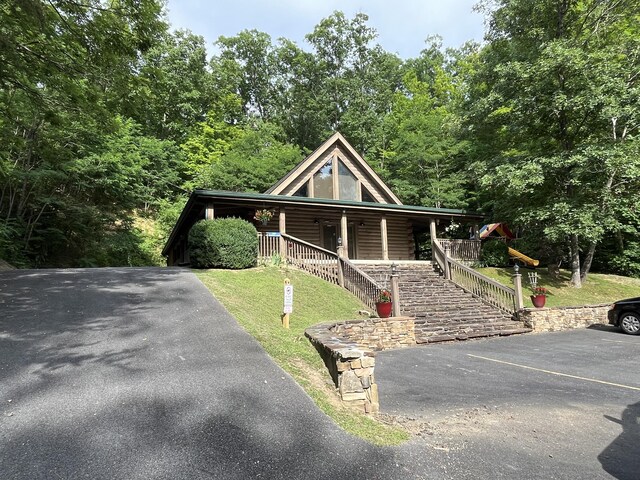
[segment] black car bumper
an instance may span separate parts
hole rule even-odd
[[[618,311],[614,309],[612,309],[608,311],[608,323],[615,326],[618,326]]]

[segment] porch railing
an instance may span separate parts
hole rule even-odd
[[[518,305],[516,291],[499,283],[460,263],[450,257],[441,244],[439,240],[435,240],[432,244],[433,257],[438,266],[443,273],[445,277],[466,291],[478,297],[485,302],[509,314],[513,315],[518,313]]]
[[[352,263],[348,259],[340,258],[343,276],[344,287],[357,297],[364,303],[371,308],[375,308],[375,304],[378,297],[383,288],[374,280],[365,273],[360,270]]]
[[[277,236],[266,234],[267,233],[258,232],[258,238],[259,244],[258,257],[259,259],[270,258],[274,256],[279,254],[279,235]]]
[[[331,283],[340,284],[338,255],[335,253],[312,244],[292,236],[285,234],[280,234],[286,243],[286,262],[300,269],[308,272]]]
[[[445,239],[439,238],[438,241],[443,249],[447,249],[447,252],[450,257],[456,260],[463,261],[476,261],[480,259],[481,244],[481,240],[459,239]]]
[[[291,265],[332,283],[342,286],[357,297],[370,308],[374,308],[377,297],[383,288],[370,277],[359,269],[347,259],[341,258],[337,254],[295,237],[285,234],[281,234],[286,243],[286,262]]]

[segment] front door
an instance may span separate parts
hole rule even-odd
[[[323,225],[322,232],[323,248],[336,253],[338,244],[337,240],[339,236],[339,227],[336,225]],[[356,259],[356,232],[353,225],[348,225],[348,255],[349,259]]]

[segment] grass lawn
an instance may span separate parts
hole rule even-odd
[[[377,445],[395,445],[409,439],[408,433],[400,428],[384,425],[373,418],[345,407],[338,398],[329,375],[318,353],[304,335],[304,331],[307,327],[323,322],[358,318],[357,311],[366,307],[356,298],[344,290],[303,272],[272,267],[259,267],[252,269],[235,271],[231,270],[217,270],[195,271],[202,282],[239,322],[241,326],[258,340],[269,354],[283,369],[293,376],[320,408],[345,430]],[[283,282],[287,276],[294,287],[294,305],[290,320],[290,330],[285,329],[280,325],[283,306]]]
[[[545,306],[551,307],[558,306],[572,306],[611,303],[621,299],[640,296],[640,279],[611,275],[590,273],[586,281],[580,289],[569,287],[571,272],[566,270],[561,270],[559,279],[552,279],[545,268],[535,270],[539,276],[538,285],[549,289],[552,295],[547,298]],[[505,285],[512,287],[513,268],[480,268],[476,270],[487,276],[500,282]],[[525,307],[533,307],[529,297],[530,291],[527,274],[535,271],[521,268]]]

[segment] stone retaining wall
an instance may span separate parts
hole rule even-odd
[[[306,329],[305,334],[320,354],[329,371],[343,401],[362,408],[368,413],[379,411],[378,388],[374,377],[375,359],[375,351],[414,345],[416,345],[412,318],[398,317],[386,319],[369,319],[317,325]]]
[[[410,317],[396,317],[387,319],[373,318],[362,320],[347,321],[335,324],[329,329],[338,336],[344,337],[364,348],[377,351],[388,349],[412,346],[416,346],[415,326],[414,319]]]
[[[522,313],[522,319],[528,327],[533,329],[534,332],[555,331],[559,331],[578,328],[585,328],[591,325],[598,324],[608,324],[607,314],[611,304],[601,304],[599,305],[568,307],[538,308],[526,308]]]

